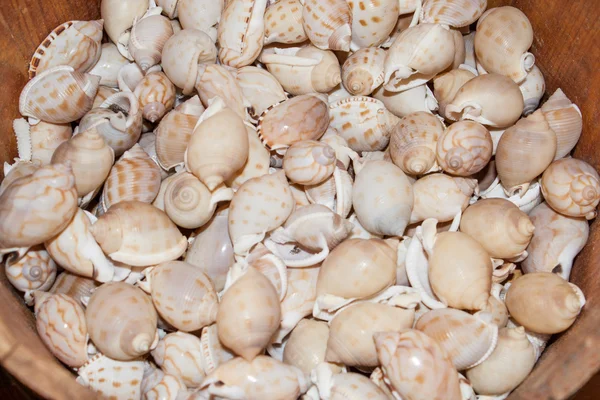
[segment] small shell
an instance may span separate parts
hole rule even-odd
[[[83,298],[88,299],[95,290],[95,289],[102,284],[92,279],[86,278],[64,271],[58,275],[54,284],[49,291],[51,293],[67,295],[83,306]]]
[[[437,117],[432,114],[425,112],[417,112],[406,116],[395,127],[392,132],[390,142],[390,154],[393,162],[405,172],[410,175],[422,175],[428,172],[439,170],[436,160],[436,150],[439,138],[444,134],[444,125]]]
[[[442,24],[457,28],[468,26],[478,20],[486,9],[487,5],[487,0],[462,0],[457,2],[448,0],[441,1],[429,0],[425,0],[423,3],[420,16],[420,23],[433,23]]]
[[[260,54],[264,41],[264,16],[267,4],[267,0],[232,0],[224,7],[218,27],[219,59],[223,64],[231,67],[238,68],[252,64]]]
[[[70,367],[80,367],[88,361],[87,345],[87,328],[84,310],[81,305],[72,298],[63,294],[50,294],[35,292],[35,310],[37,331],[42,341],[59,360]]]
[[[144,76],[141,82],[135,88],[134,93],[139,100],[143,115],[143,117],[153,123],[158,121],[169,111],[173,108],[175,100],[175,87],[164,73],[160,72],[153,72]]]
[[[75,71],[82,72],[87,72],[95,65],[99,58],[102,50],[100,44],[102,39],[103,23],[102,19],[94,21],[71,21],[63,23],[54,29],[42,42],[35,52],[30,63],[29,70],[29,78],[32,79],[40,73],[53,67],[64,65],[73,67]]]
[[[243,93],[234,75],[235,72],[226,67],[214,64],[203,64],[198,66],[198,75],[196,83],[196,88],[205,107],[209,107],[211,99],[218,97],[224,102],[226,106],[235,112],[242,119],[246,119],[246,105],[247,101],[244,97]]]
[[[358,49],[380,46],[390,36],[397,22],[399,13],[399,2],[395,0],[386,0],[382,1],[349,2],[352,15],[352,23],[351,48],[354,52]]]
[[[401,92],[391,92],[386,90],[381,86],[373,92],[372,96],[384,103],[385,107],[392,113],[398,117],[402,118],[409,114],[421,111],[430,113],[438,109],[438,103],[433,93],[426,83]]]
[[[278,328],[281,316],[281,308],[276,290],[267,278],[250,266],[246,273],[227,289],[222,297],[217,316],[217,327],[220,341],[235,353],[241,356],[246,360],[251,360],[261,353],[269,342],[271,337]]]
[[[100,76],[100,85],[107,86],[113,88],[118,87],[118,74],[120,69],[125,65],[129,64],[129,60],[121,55],[116,45],[112,43],[103,43],[101,49],[101,54],[99,59],[97,62],[89,72],[90,74]]]
[[[555,274],[544,272],[537,272],[524,275],[513,281],[508,290],[505,299],[508,310],[512,318],[527,329],[533,332],[545,334],[553,334],[561,332],[569,328],[574,322],[585,303],[585,299],[580,289]]]
[[[99,86],[99,88],[93,102],[93,109],[96,108],[100,107],[101,104],[108,98],[119,91],[117,88],[113,88],[106,86]]]
[[[312,204],[321,204],[326,206],[344,218],[348,216],[352,208],[352,196],[353,182],[352,178],[346,170],[336,167],[332,176],[322,183],[318,185],[304,187],[307,200]]]
[[[157,328],[157,314],[149,297],[141,290],[131,285],[121,282],[110,282],[99,287],[91,296],[85,312],[87,325],[91,339],[99,350],[108,357],[116,360],[125,361],[132,360],[149,352],[156,344],[158,340]]]
[[[350,161],[357,158],[358,154],[349,148],[347,141],[341,136],[340,136],[335,128],[330,127],[322,137],[319,141],[330,146],[334,149],[337,160],[341,162],[346,171],[350,165]]]
[[[203,366],[203,356],[201,340],[196,336],[182,332],[174,332],[167,335],[161,339],[156,347],[151,353],[156,363],[164,372],[182,380],[185,385],[189,388],[197,388],[201,383],[205,376],[205,372]]]
[[[492,138],[488,130],[482,125],[473,121],[459,121],[449,126],[440,137],[437,146],[437,160],[442,169],[451,174],[461,176],[469,176],[477,173],[483,169],[488,163],[492,157],[493,145]]]
[[[413,205],[413,189],[408,179],[401,169],[389,162],[383,161],[369,161],[357,175],[352,191],[352,202],[360,224],[373,234],[397,236],[401,237],[409,221]]]
[[[525,79],[518,85],[523,95],[525,107],[523,113],[526,116],[532,113],[537,109],[541,99],[545,93],[546,87],[544,77],[540,69],[535,64],[532,69],[528,73]],[[556,158],[563,158],[561,156]]]
[[[377,48],[365,48],[357,51],[348,57],[342,68],[342,81],[346,89],[353,95],[358,95],[365,96],[370,94],[383,83],[384,77],[384,63],[386,54],[385,50]]]
[[[74,122],[84,116],[92,107],[94,98],[98,89],[100,77],[76,71],[71,66],[57,66],[44,71],[28,82],[21,93],[19,101],[19,111],[23,116],[37,119],[45,122],[57,124]]]
[[[220,1],[192,0],[179,0],[177,6],[177,14],[182,27],[186,30],[193,29],[197,29],[207,34],[211,39],[213,43],[217,41],[217,24],[220,20],[223,9],[226,2]]]
[[[185,251],[187,247],[187,240],[179,231],[174,223],[170,221],[167,215],[162,211],[151,205],[137,201],[125,201],[112,206],[90,229],[96,240],[106,254],[114,260],[134,266],[147,266],[179,258]],[[114,231],[121,231],[121,236],[114,235]]]
[[[268,174],[270,162],[270,153],[261,142],[254,127],[246,125],[246,128],[248,136],[249,148],[248,157],[243,168],[239,170],[231,177],[225,181],[227,186],[237,190],[243,183],[250,179],[259,177]]]
[[[27,293],[34,290],[43,291],[48,291],[55,281],[57,266],[46,250],[40,246],[28,250],[22,257],[17,260],[7,259],[5,265],[5,271],[6,277],[13,286],[19,291]]]
[[[135,20],[140,18],[145,14],[148,9],[149,4],[147,0],[136,0],[124,2],[117,0],[102,0],[100,8],[101,16],[104,21],[104,28],[113,43],[117,44],[126,45],[126,40],[121,36],[127,31],[133,26]]]
[[[303,19],[303,26],[307,36],[314,45],[324,50],[339,50],[348,52],[350,49],[352,16],[352,12],[347,2],[343,0],[334,0],[328,1],[325,5],[316,0],[305,0],[302,13]]]
[[[303,19],[302,15],[303,5],[299,0],[281,0],[268,6],[265,13],[265,37],[264,44],[275,43],[275,42],[289,44],[302,43],[308,39],[303,27]]]
[[[326,322],[307,319],[302,319],[297,325],[291,333],[286,343],[283,354],[283,362],[298,368],[305,374],[308,375],[321,363],[325,362],[325,355],[329,333],[329,328]]]
[[[321,183],[333,174],[336,160],[335,151],[329,146],[323,143],[311,140],[306,140],[294,144],[287,149],[283,162],[283,168],[288,179],[292,182],[304,185],[315,185]]]
[[[517,193],[524,194],[533,180],[545,171],[552,161],[556,153],[557,143],[556,136],[547,123],[541,111],[539,110],[529,116],[520,120],[512,127],[506,130],[500,139],[496,153],[496,167],[501,183],[506,189],[506,193],[511,196]]]
[[[252,66],[248,66],[239,69],[236,73],[236,80],[241,90],[244,97],[250,102],[254,115],[260,116],[268,107],[281,102],[287,99],[287,96],[278,80],[269,72],[257,67]]]
[[[438,75],[433,79],[434,91],[435,97],[439,103],[439,113],[447,118],[446,107],[454,98],[461,87],[476,76],[474,73],[467,69],[458,68]]]
[[[132,28],[128,44],[128,50],[131,55],[142,71],[146,72],[150,68],[160,63],[163,48],[166,42],[174,33],[170,22],[167,17],[160,15],[151,15],[137,21]]]
[[[128,398],[137,399],[141,398],[141,383],[143,378],[145,363],[142,361],[130,361],[126,362],[113,360],[103,355],[99,354],[91,359],[77,371],[78,375],[77,382],[82,385],[89,387],[100,395],[107,397],[112,396],[116,398]]]
[[[39,161],[42,165],[46,165],[50,164],[51,158],[54,151],[60,144],[71,138],[72,130],[70,124],[51,124],[39,121],[39,123],[30,127],[29,131],[31,143],[31,161]]]
[[[487,306],[473,315],[480,316],[483,318],[489,318],[491,315],[491,323],[495,324],[498,328],[502,328],[506,327],[509,319],[508,311],[504,302],[500,296],[501,292],[504,288],[501,284],[493,283],[492,286],[491,295],[488,300]],[[484,314],[488,314],[488,316],[484,316]]]
[[[157,368],[151,368],[150,371],[145,371],[141,386],[142,398],[145,400],[176,400],[178,396],[182,396],[186,391],[186,387],[183,381],[174,375],[166,374]]]
[[[517,83],[522,82],[535,63],[535,57],[527,51],[531,47],[533,40],[533,32],[531,24],[526,15],[517,8],[507,6],[492,9],[485,13],[484,17],[479,20],[474,42],[475,53],[478,61],[487,72],[505,75]]]
[[[557,141],[557,150],[554,160],[562,158],[569,154],[576,144],[581,136],[583,123],[581,113],[578,107],[568,99],[561,89],[557,89],[554,93],[541,107],[542,112],[551,129],[556,133]]]
[[[518,120],[524,110],[524,100],[518,85],[508,78],[498,74],[489,73],[475,77],[462,85],[454,97],[446,106],[445,115],[450,120],[457,121],[466,119],[475,121],[488,126],[501,128],[510,126]]]

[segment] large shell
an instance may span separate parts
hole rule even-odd
[[[506,130],[500,139],[496,153],[496,168],[501,182],[510,197],[519,192],[522,196],[527,190],[531,181],[545,171],[552,161],[556,152],[557,141],[556,136],[547,123],[541,111],[538,110],[526,118],[520,120],[512,127]]]
[[[226,67],[214,64],[203,64],[198,67],[198,75],[196,83],[196,88],[203,103],[207,108],[210,104],[211,99],[218,97],[224,102],[226,106],[235,112],[242,119],[246,119],[246,111],[245,107],[247,101],[244,96],[240,86],[239,86],[232,70]]]
[[[220,45],[219,52],[219,60],[224,64],[235,68],[239,68],[253,63],[259,55],[264,42],[264,15],[267,4],[267,0],[232,0],[224,7],[218,27],[218,40]]]
[[[126,45],[125,34],[133,25],[135,20],[140,18],[145,14],[149,7],[148,1],[144,0],[136,0],[124,2],[117,0],[102,0],[100,8],[102,18],[104,21],[104,28],[112,42],[118,45]]]
[[[175,100],[175,87],[164,73],[160,72],[153,72],[145,75],[144,77],[135,88],[134,93],[139,100],[143,115],[143,117],[153,123],[159,120],[169,111],[173,108]]]
[[[302,13],[303,5],[300,0],[282,0],[268,6],[265,13],[265,39],[264,44],[274,43],[275,42],[289,44],[301,43],[307,40],[307,36],[304,30]]]
[[[42,246],[38,246],[28,250],[22,257],[15,261],[10,258],[5,262],[5,273],[8,280],[17,290],[28,293],[33,290],[48,291],[55,281],[57,266],[46,250]]]
[[[101,54],[99,59],[90,71],[90,74],[100,76],[100,85],[114,88],[118,87],[118,74],[120,69],[125,65],[129,64],[129,60],[121,55],[116,45],[112,43],[103,43],[101,49]]]
[[[92,279],[86,278],[64,271],[58,275],[54,284],[49,291],[50,293],[63,294],[67,295],[83,306],[83,299],[88,299],[96,288],[102,284]]]
[[[487,0],[463,0],[457,1],[445,0],[441,1],[429,0],[425,0],[422,6],[421,13],[419,18],[421,23],[433,23],[442,24],[457,28],[469,26],[480,18],[487,6]]]
[[[158,366],[166,373],[181,379],[187,388],[194,388],[200,386],[205,376],[203,361],[203,352],[201,340],[196,336],[182,332],[176,332],[165,335],[159,342],[157,346],[151,353]]]
[[[298,184],[307,185],[315,185],[324,181],[333,174],[336,160],[335,151],[329,146],[323,143],[311,140],[297,142],[288,148],[283,160],[283,168],[290,181]]]
[[[589,225],[585,218],[579,218],[564,216],[556,212],[544,202],[533,209],[528,215],[535,227],[533,237],[527,249],[528,256],[521,264],[524,273],[539,272],[554,272],[568,281],[575,256],[582,250],[589,237]]]
[[[77,209],[77,193],[75,187],[75,179],[71,167],[63,164],[53,164],[41,167],[32,174],[13,181],[0,195],[0,251],[17,247],[29,247],[42,243],[62,231],[69,223]]]
[[[96,240],[106,254],[114,260],[134,266],[147,266],[179,258],[185,251],[187,247],[187,240],[179,231],[174,223],[170,221],[165,213],[152,205],[136,201],[125,201],[112,206],[90,229]],[[121,232],[117,236],[116,232]]]
[[[146,71],[150,68],[160,63],[163,48],[166,42],[174,33],[170,22],[167,17],[160,15],[150,15],[139,20],[133,25],[129,39],[128,46],[128,50],[131,55],[142,71]]]
[[[488,126],[501,128],[510,126],[518,120],[524,109],[524,100],[518,85],[510,79],[498,74],[491,73],[474,77],[462,85],[452,100],[446,106],[445,115],[449,120],[457,121],[466,119],[475,121]]]
[[[94,21],[72,21],[66,22],[58,26],[47,36],[34,53],[29,68],[29,79],[33,78],[43,71],[53,67],[64,65],[73,67],[75,71],[83,72],[87,72],[95,65],[99,58],[102,50],[100,44],[102,39],[103,23],[102,19]]]
[[[351,49],[355,51],[358,49],[370,47],[376,47],[380,45],[387,39],[394,29],[398,19],[399,11],[399,2],[395,0],[390,0],[376,1],[369,0],[361,1],[349,2],[352,15],[352,22]]]
[[[241,90],[243,95],[251,105],[253,114],[258,116],[262,114],[266,109],[273,105],[281,102],[287,99],[287,96],[278,80],[269,72],[257,67],[251,66],[246,66],[236,71],[236,80]]]
[[[398,394],[404,398],[409,398],[415,400],[462,400],[459,384],[458,374],[444,350],[432,339],[422,332],[412,329],[401,332],[390,332],[376,333],[374,337],[378,358],[384,371],[386,383]]]
[[[350,6],[345,0],[331,0],[323,4],[318,0],[305,0],[302,13],[303,19],[303,26],[307,36],[314,45],[324,50],[333,50],[350,51],[351,34],[352,14]]]
[[[523,113],[526,116],[532,113],[537,109],[541,99],[545,93],[546,87],[544,77],[540,69],[535,64],[532,69],[528,73],[524,81],[519,84],[519,87],[523,95],[525,105]],[[561,159],[562,157],[556,157]]]
[[[562,158],[569,154],[576,144],[581,136],[583,123],[581,113],[578,107],[568,99],[561,89],[557,89],[541,107],[542,112],[551,129],[556,133],[557,141],[557,148],[555,160]]]
[[[248,157],[244,166],[225,182],[227,186],[233,189],[237,189],[245,182],[250,179],[262,176],[268,174],[270,163],[270,153],[261,142],[254,127],[246,125],[246,128],[248,136],[249,148]]]
[[[384,103],[386,108],[395,115],[401,118],[409,114],[420,111],[431,112],[439,108],[436,98],[426,83],[401,92],[391,92],[386,90],[381,86],[373,92],[372,96]]]
[[[321,363],[325,361],[325,355],[330,331],[327,322],[306,319],[302,319],[297,325],[291,333],[286,343],[283,353],[283,362],[298,368],[304,373],[308,375]]]
[[[459,90],[464,84],[476,76],[473,72],[468,69],[457,68],[438,75],[433,79],[434,93],[435,97],[439,103],[439,111],[441,115],[446,117],[446,105],[452,101]]]
[[[428,172],[439,170],[436,160],[436,151],[439,139],[444,132],[444,125],[437,117],[432,114],[421,111],[405,116],[394,128],[391,135],[389,151],[393,162],[406,173],[412,175],[422,175]]]
[[[76,71],[72,67],[63,65],[47,69],[28,82],[21,92],[19,100],[19,112],[26,117],[31,117],[45,122],[57,124],[74,122],[82,117],[92,108],[94,98],[98,89],[100,77]]]
[[[344,63],[342,69],[342,81],[346,89],[353,95],[358,95],[365,96],[370,94],[383,83],[384,77],[384,63],[386,54],[385,50],[378,48],[365,48],[357,51],[348,57]]]
[[[483,316],[479,317],[473,316],[463,311],[448,308],[431,310],[422,315],[416,323],[414,328],[423,332],[436,341],[447,353],[452,361],[455,368],[460,371],[479,364],[489,357],[496,345],[498,337],[498,326],[483,320]]]
[[[207,34],[213,42],[216,42],[217,36],[217,24],[220,20],[223,9],[226,2],[222,1],[192,0],[179,0],[177,6],[177,14],[182,27],[186,30],[193,29],[197,29]]]
[[[530,21],[524,13],[515,7],[506,6],[490,9],[478,23],[474,43],[475,53],[478,61],[487,72],[505,75],[518,83],[522,82],[534,65],[535,57],[527,51],[531,47],[533,40],[533,31]]]
[[[157,322],[157,315],[151,300],[143,291],[129,284],[121,282],[110,282],[99,287],[91,296],[85,312],[87,325],[90,337],[97,348],[105,355],[115,360],[126,361],[132,360],[149,352],[158,343]]]
[[[278,328],[281,317],[281,309],[277,292],[269,280],[262,274],[250,266],[247,272],[225,291],[222,297],[217,316],[217,327],[220,341],[234,352],[247,360],[252,360],[263,351]]]
[[[402,170],[391,163],[386,161],[369,161],[357,175],[352,191],[352,202],[359,221],[363,227],[373,234],[397,236],[401,237],[409,221],[414,202],[412,185]]]
[[[78,375],[77,382],[94,390],[98,395],[107,397],[112,396],[115,398],[140,399],[141,395],[141,383],[143,378],[145,365],[144,361],[117,361],[100,354],[98,354],[77,371]]]
[[[461,176],[469,176],[477,173],[483,169],[488,163],[492,157],[493,145],[492,138],[488,130],[482,125],[473,121],[459,121],[449,126],[440,137],[437,144],[437,160],[442,169],[451,174]]]

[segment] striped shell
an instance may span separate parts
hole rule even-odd
[[[581,135],[583,122],[581,112],[578,107],[569,100],[561,89],[557,89],[547,101],[542,105],[541,110],[551,129],[556,133],[557,141],[557,150],[554,160],[562,158],[568,155],[577,143]]]
[[[112,43],[102,43],[101,52],[99,60],[97,62],[89,72],[90,74],[100,76],[100,85],[112,88],[118,88],[118,74],[120,69],[131,62],[121,55],[116,45]]]
[[[438,163],[445,172],[455,175],[462,176],[469,176],[475,174],[483,169],[488,163],[492,157],[493,145],[492,138],[488,130],[482,125],[473,121],[459,121],[449,126],[440,137],[437,144],[436,154]]]
[[[265,39],[264,44],[275,43],[280,43],[291,44],[304,42],[307,38],[303,25],[303,19],[302,15],[303,5],[300,0],[282,0],[268,6],[265,13]]]
[[[134,93],[139,100],[142,111],[143,117],[153,123],[159,120],[169,111],[173,108],[175,100],[175,87],[164,73],[160,72],[153,72],[144,76],[135,88]]]
[[[379,48],[365,48],[357,51],[350,55],[343,64],[342,71],[342,81],[345,88],[353,95],[368,96],[384,82],[384,63],[386,54],[384,50]]]
[[[420,17],[420,23],[434,23],[447,25],[456,28],[464,27],[470,25],[479,19],[487,7],[487,0],[459,0],[461,1],[447,0],[438,1],[432,0],[425,0],[422,6]]]
[[[93,292],[101,283],[92,279],[86,278],[64,271],[58,275],[54,284],[49,291],[51,293],[67,295],[83,306],[83,299],[89,298]]]
[[[196,82],[196,88],[205,107],[209,107],[211,99],[218,97],[222,99],[226,106],[235,112],[242,119],[246,119],[246,105],[247,101],[236,79],[234,70],[220,65],[212,64],[203,64],[198,66],[198,76]]]
[[[168,334],[159,341],[157,346],[151,353],[155,362],[165,373],[181,379],[187,388],[194,388],[200,386],[205,376],[203,361],[202,341],[196,336],[182,332],[175,332]]]
[[[292,182],[304,185],[313,185],[321,183],[333,174],[336,160],[335,151],[329,146],[323,143],[311,140],[306,140],[294,144],[288,148],[283,160],[283,168],[288,179]]]
[[[283,88],[276,78],[271,73],[260,68],[252,66],[247,66],[237,70],[236,75],[236,81],[241,90],[243,95],[251,105],[253,114],[257,116],[261,115],[271,105],[279,103],[287,99],[287,96]]]
[[[160,15],[149,15],[136,21],[132,28],[127,46],[127,50],[143,72],[145,72],[155,65],[160,64],[162,51],[165,43],[174,33],[170,21],[167,17]]]
[[[166,374],[157,368],[150,368],[149,370],[145,370],[141,386],[142,398],[146,400],[176,400],[178,396],[182,396],[187,390],[184,382],[179,378],[173,375]]]
[[[231,351],[223,346],[218,337],[218,330],[216,324],[213,324],[202,329],[201,337],[201,342],[203,357],[203,366],[205,373],[209,374],[215,370],[220,365],[230,360],[235,357]]]
[[[186,0],[171,0],[177,3],[176,8],[177,16],[184,30],[197,29],[207,34],[214,43],[217,38],[217,25],[221,17],[222,12],[225,5],[224,1],[187,0]]]
[[[43,247],[39,246],[28,250],[22,257],[15,261],[9,258],[5,263],[5,273],[8,280],[17,290],[28,293],[33,290],[48,291],[55,281],[57,266],[55,262]]]
[[[118,399],[141,399],[141,385],[144,373],[145,363],[142,361],[118,361],[111,359],[104,355],[98,354],[91,359],[77,371],[78,375],[77,382],[92,389],[99,395],[107,397],[113,396]]]
[[[350,51],[351,34],[352,13],[348,3],[344,0],[328,0],[324,2],[317,0],[305,0],[302,14],[303,18],[303,26],[307,36],[314,45],[319,48],[325,50],[333,50]]]
[[[15,163],[11,165],[7,163],[4,164],[4,172],[5,176],[0,185],[0,194],[2,194],[12,183],[20,178],[26,177],[31,175],[40,168],[40,163],[36,161],[35,162],[16,159]]]
[[[353,51],[364,48],[379,46],[387,39],[392,32],[398,20],[399,8],[399,2],[396,0],[385,0],[381,1],[373,0],[361,0],[349,2],[352,15],[352,29],[351,42],[350,46]]]

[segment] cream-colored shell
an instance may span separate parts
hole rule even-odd
[[[185,393],[186,395],[186,385],[180,378],[170,374],[166,374],[160,369],[152,367],[144,371],[144,375],[141,386],[142,398],[145,400],[176,400],[177,396],[181,396]]]
[[[492,318],[489,322],[495,324],[498,328],[502,328],[506,327],[509,320],[508,311],[504,302],[503,298],[501,298],[501,293],[505,287],[498,283],[493,283],[492,286],[491,295],[488,300],[487,306],[473,315],[480,316],[485,319]]]
[[[167,17],[160,15],[150,15],[135,22],[132,28],[128,42],[127,49],[142,71],[146,72],[152,67],[160,63],[163,48],[166,42],[174,33],[170,21]]]
[[[196,388],[201,384],[205,376],[203,361],[203,352],[201,340],[196,336],[182,332],[176,332],[168,334],[159,341],[157,346],[151,353],[156,364],[166,373],[181,379],[187,388]]]
[[[526,116],[532,113],[537,109],[541,99],[545,93],[546,88],[544,76],[539,68],[535,64],[532,69],[528,73],[525,79],[518,85],[523,95],[525,107],[523,113]]]
[[[492,138],[488,130],[482,125],[473,121],[459,121],[449,126],[439,138],[436,151],[437,160],[442,169],[449,174],[461,176],[470,176],[479,172],[486,166],[492,157],[493,147],[493,143]]]
[[[392,92],[385,90],[382,86],[376,89],[372,94],[373,97],[383,102],[386,108],[396,116],[402,118],[409,114],[420,111],[431,112],[439,109],[436,98],[426,83],[401,92]]]
[[[246,125],[249,145],[248,157],[244,166],[239,170],[230,178],[225,181],[226,185],[231,188],[237,190],[242,184],[250,179],[260,177],[269,173],[270,161],[270,153],[261,142],[254,127]]]
[[[392,32],[397,22],[399,13],[399,2],[395,0],[371,1],[370,0],[361,2],[357,1],[349,3],[352,15],[351,38],[350,48],[354,51],[364,48],[379,46],[387,39]]]
[[[119,91],[118,88],[113,88],[106,86],[101,86],[103,85],[99,86],[99,87],[93,102],[93,108],[97,108],[108,98]]]
[[[7,163],[4,164],[4,173],[5,177],[0,184],[0,194],[2,194],[12,183],[20,178],[26,177],[31,175],[40,168],[40,163],[37,161],[24,161],[19,159],[15,159],[15,163],[11,165]]]
[[[386,54],[385,50],[378,48],[365,48],[356,51],[347,58],[342,67],[342,82],[347,91],[353,95],[359,95],[364,96],[369,95],[383,83],[384,79],[384,63]]]
[[[78,370],[77,382],[82,385],[90,388],[99,394],[106,397],[113,396],[117,398],[139,399],[141,395],[141,383],[143,378],[145,365],[144,361],[118,361],[101,354],[97,354]]]
[[[243,95],[251,105],[252,109],[251,113],[255,116],[260,116],[268,107],[286,100],[287,96],[282,86],[276,78],[269,72],[257,67],[251,66],[246,66],[237,70],[235,75],[237,83],[241,90]]]
[[[175,87],[163,72],[152,72],[145,75],[135,88],[134,93],[140,102],[140,106],[144,118],[153,123],[158,121],[169,111],[173,108],[175,100]]]
[[[144,0],[136,0],[124,2],[117,0],[102,0],[100,6],[101,16],[104,21],[104,28],[112,42],[116,44],[126,45],[126,40],[121,36],[132,27],[135,20],[140,18],[145,14],[149,7],[148,1]]]
[[[358,158],[358,154],[349,148],[347,141],[343,137],[339,135],[337,129],[330,127],[322,137],[319,141],[330,146],[334,149],[337,160],[343,164],[343,168],[348,169],[351,160]]]
[[[433,78],[434,92],[435,97],[439,103],[439,111],[442,116],[447,117],[446,112],[446,105],[452,101],[459,90],[464,84],[476,76],[470,69],[464,68],[458,68],[440,74]]]
[[[223,1],[189,0],[178,0],[177,9],[178,18],[183,29],[187,30],[192,29],[197,29],[207,34],[213,42],[216,42],[217,36],[217,28],[216,26],[220,19],[225,2]]]
[[[322,183],[318,185],[304,187],[307,200],[312,204],[321,204],[326,206],[344,218],[348,216],[352,208],[352,198],[353,180],[349,173],[343,168],[336,167],[332,176]]]
[[[562,158],[568,155],[577,143],[581,135],[583,125],[582,114],[578,107],[569,100],[561,89],[557,89],[541,107],[542,112],[551,129],[556,133],[557,141],[557,148],[555,160]]]
[[[434,23],[447,25],[455,28],[466,27],[478,20],[486,9],[487,5],[487,0],[464,0],[456,1],[444,0],[440,1],[430,0],[425,0],[422,6],[420,16],[420,23]]]
[[[306,375],[310,375],[312,370],[325,361],[325,354],[327,346],[327,342],[330,332],[328,324],[326,322],[309,319],[302,319],[293,330],[286,342],[283,354],[283,362],[298,368]]]
[[[302,13],[304,30],[307,36],[314,45],[324,50],[332,50],[349,51],[351,39],[352,12],[348,3],[343,0],[332,0],[322,3],[318,0],[305,0]]]
[[[9,257],[5,263],[5,273],[8,280],[16,289],[27,294],[34,290],[45,291],[49,290],[55,281],[57,266],[55,262],[43,247],[39,246],[30,249],[20,258],[16,260]]]
[[[100,76],[100,85],[101,85],[113,88],[118,88],[118,74],[120,69],[125,65],[129,64],[129,60],[121,55],[116,45],[112,43],[102,43],[100,58],[90,71],[90,74]]]
[[[81,277],[81,276],[64,271],[58,275],[54,284],[49,291],[50,293],[63,294],[67,295],[83,306],[83,299],[88,299],[96,288],[102,284],[92,279]]]
[[[31,145],[31,161],[39,161],[41,165],[46,165],[50,164],[51,157],[55,149],[62,143],[70,138],[72,134],[72,129],[70,124],[50,124],[41,121],[37,124],[29,127],[29,134]]]
[[[218,97],[224,102],[226,106],[235,112],[241,119],[246,119],[246,111],[247,101],[244,96],[240,86],[237,81],[235,75],[235,70],[224,66],[213,64],[203,64],[198,66],[198,75],[196,81],[196,88],[205,107],[209,107],[213,98]]]
[[[302,43],[308,39],[303,26],[303,16],[302,18],[303,5],[300,0],[281,0],[268,6],[265,13],[265,35],[264,44],[277,43],[293,44],[298,43]]]
[[[323,399],[336,400],[358,400],[362,399],[379,400],[385,400],[390,398],[383,389],[379,387],[367,377],[358,373],[349,372],[345,373],[336,374],[331,377],[330,387],[326,389],[319,385],[319,394]]]
[[[283,160],[283,168],[288,179],[292,182],[304,185],[315,185],[323,182],[333,174],[336,160],[335,151],[329,146],[320,142],[309,140],[298,142],[290,146],[287,150]]]

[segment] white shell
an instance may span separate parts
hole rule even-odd
[[[205,372],[203,364],[203,356],[201,340],[196,336],[186,333],[178,332],[168,334],[159,341],[157,346],[151,353],[158,366],[166,373],[176,377],[182,380],[188,388],[194,388],[200,386],[205,376]]]
[[[14,261],[10,256],[5,263],[5,274],[10,283],[18,290],[27,294],[34,290],[47,291],[53,284],[56,278],[56,272],[57,266],[46,250],[45,251],[42,246],[29,249],[20,259]]]
[[[399,11],[399,1],[395,0],[384,0],[382,1],[359,1],[349,2],[350,7],[352,14],[351,41],[350,46],[353,51],[364,48],[371,47],[376,47],[382,44],[393,31],[398,19]]]
[[[77,382],[90,388],[100,395],[107,397],[113,396],[117,398],[137,399],[141,399],[141,385],[144,373],[145,363],[142,361],[119,361],[113,360],[103,355],[99,354],[91,359],[77,371],[78,375]]]
[[[538,66],[534,65],[532,69],[527,74],[526,78],[518,85],[523,95],[525,105],[523,113],[526,116],[532,113],[537,109],[541,99],[545,92],[546,88],[544,76]]]
[[[197,0],[179,0],[177,6],[178,18],[184,30],[193,29],[197,29],[205,33],[215,42],[217,38],[217,24],[220,20],[225,1]]]

